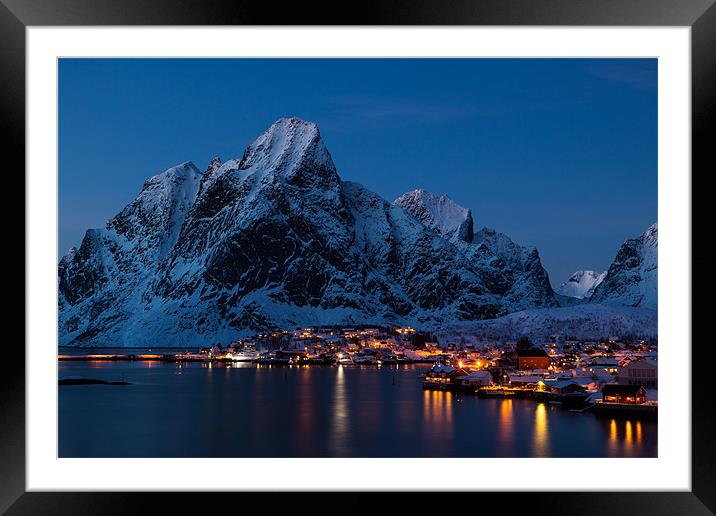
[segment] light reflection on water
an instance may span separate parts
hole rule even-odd
[[[445,434],[449,434],[452,428],[453,412],[452,403],[454,394],[448,391],[423,390],[423,417],[424,425],[431,433]]]
[[[513,399],[504,399],[499,405],[499,424],[498,437],[500,453],[501,456],[508,456],[513,447],[514,434],[513,411]]]
[[[636,457],[643,456],[643,449],[645,445],[643,428],[646,423],[639,420],[631,419],[619,419],[611,418],[609,422],[609,456],[614,457]]]
[[[535,410],[534,427],[533,456],[542,457],[549,457],[549,439],[548,420],[546,404],[544,403],[538,403]]]
[[[349,409],[346,397],[345,376],[345,371],[343,366],[338,366],[336,369],[335,386],[333,399],[332,426],[330,447],[334,456],[345,456],[350,455],[349,436],[348,437],[349,425]]]
[[[122,387],[96,386],[61,387],[59,391],[60,411],[60,456],[155,457],[191,456],[366,457],[456,456],[483,457],[604,457],[657,456],[657,423],[653,420],[599,418],[587,413],[573,413],[545,403],[516,399],[479,399],[469,394],[421,390],[420,367],[260,367],[250,364],[134,362],[61,362],[59,375],[115,380],[123,377],[134,385]]]

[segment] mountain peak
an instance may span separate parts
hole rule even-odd
[[[78,252],[77,248],[73,245],[61,259],[60,261],[60,265],[66,264],[71,262],[77,254]]]
[[[210,161],[207,167],[207,172],[216,170],[217,169],[222,165],[222,162],[220,158],[221,157],[215,156]]]
[[[425,225],[449,238],[455,236],[461,240],[472,242],[474,221],[470,209],[461,206],[445,195],[438,196],[424,189],[417,189],[406,193],[395,199],[394,204],[400,206]]]
[[[277,126],[287,126],[300,127],[300,128],[312,131],[319,131],[316,123],[309,121],[307,121],[297,117],[282,117],[275,121],[272,125],[272,127]]]
[[[218,175],[220,170],[222,166],[222,160],[218,157],[213,157],[209,163],[206,170],[201,177],[199,192],[205,191],[215,180]]]
[[[599,284],[603,281],[606,276],[607,272],[605,271],[598,273],[591,270],[577,270],[564,282],[555,290],[557,293],[566,296],[581,299],[589,298]]]
[[[653,247],[657,245],[658,239],[658,223],[655,223],[649,227],[640,237],[643,242],[647,245]]]
[[[175,242],[184,219],[196,197],[202,174],[192,162],[184,162],[148,179],[135,199],[106,224],[106,228],[123,236],[129,241],[134,241],[141,249],[156,248],[161,255],[165,254]]]
[[[189,189],[198,184],[202,174],[191,161],[186,161],[170,168],[161,173],[151,177],[145,181],[138,195],[133,204],[140,203],[153,203],[160,199],[167,199],[172,196],[185,194],[185,187],[189,186]]]
[[[201,174],[201,173],[192,161],[185,161],[166,170],[162,173],[155,177],[174,175],[178,175],[185,176],[195,174]]]
[[[305,121],[295,117],[279,119],[275,122],[247,148],[238,166],[238,170],[258,169],[283,173],[290,175],[298,170],[307,168],[320,173],[325,172],[335,175],[335,167],[322,139],[318,127],[315,123]]]

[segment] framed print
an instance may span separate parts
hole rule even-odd
[[[594,2],[462,2],[438,8],[430,2],[378,4],[351,19],[328,10],[262,9],[250,6],[126,2],[120,6],[75,2],[2,2],[2,68],[8,78],[1,116],[18,169],[25,170],[25,358],[8,364],[3,386],[2,505],[8,513],[145,511],[150,491],[166,492],[159,503],[187,508],[186,491],[354,491],[394,491],[479,492],[494,499],[515,490],[510,509],[564,513],[709,513],[714,510],[712,408],[707,398],[708,356],[692,332],[692,171],[712,164],[706,133],[713,119],[715,9],[711,2],[625,2],[613,7]]]

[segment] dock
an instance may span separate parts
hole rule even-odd
[[[647,402],[639,404],[619,403],[605,403],[601,400],[596,400],[594,404],[590,408],[591,411],[597,414],[616,415],[628,415],[657,416],[658,412],[658,402]]]
[[[203,362],[213,360],[225,360],[217,358],[211,358],[204,355],[192,354],[84,354],[80,355],[58,355],[58,361],[153,361],[176,362]]]

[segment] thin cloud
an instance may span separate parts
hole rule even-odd
[[[367,121],[402,122],[442,122],[472,116],[479,113],[475,106],[455,106],[439,105],[397,98],[362,96],[335,96],[324,99],[334,115],[346,116]]]
[[[657,68],[654,64],[641,62],[636,63],[627,59],[622,60],[616,60],[609,62],[593,63],[586,66],[586,71],[595,77],[628,85],[635,89],[641,90],[652,89],[657,86]]]

